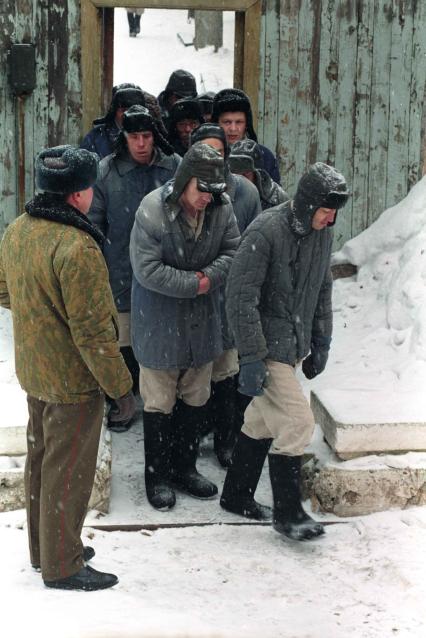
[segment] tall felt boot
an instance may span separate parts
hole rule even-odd
[[[185,404],[182,400],[178,400],[175,406],[172,419],[172,436],[173,440],[170,477],[173,485],[179,489],[197,498],[205,499],[214,497],[218,492],[217,486],[198,472],[196,467],[199,445],[199,422],[204,416],[204,407],[195,407]]]
[[[126,346],[119,349],[123,357],[125,363],[132,377],[133,383],[132,391],[136,396],[139,392],[139,379],[140,369],[139,364],[134,355],[133,350],[131,346]]]
[[[257,440],[240,433],[233,452],[231,465],[227,472],[220,502],[221,507],[230,512],[244,516],[251,519],[260,520],[270,520],[272,516],[272,508],[259,504],[253,499],[261,474],[262,470],[272,439],[263,439]]]
[[[157,509],[164,510],[170,509],[174,506],[176,501],[175,494],[168,482],[168,474],[170,465],[171,445],[171,415],[144,411],[143,414],[144,436],[145,458],[145,482],[147,497],[151,505]]]
[[[141,15],[137,14],[135,14],[134,18],[135,22],[134,23],[135,27],[134,29],[136,34],[138,34],[140,33],[140,29]]]
[[[214,450],[220,464],[226,468],[230,466],[232,454],[241,425],[237,420],[236,397],[237,392],[236,387],[235,377],[229,377],[222,381],[212,384],[212,411],[214,435]]]
[[[325,531],[322,524],[313,520],[303,509],[301,501],[301,456],[285,456],[277,454],[269,454],[269,467],[273,496],[274,507],[273,514],[273,526],[276,531],[294,540],[306,540],[322,535]]]

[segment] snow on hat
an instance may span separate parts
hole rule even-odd
[[[190,137],[191,141],[191,145],[209,138],[214,138],[218,139],[223,142],[224,148],[224,155],[226,160],[229,154],[229,148],[224,130],[218,124],[209,122],[205,122],[193,130]]]
[[[79,148],[68,145],[62,145],[43,150],[37,157],[35,170],[36,176],[36,184],[38,189],[46,192],[62,194],[68,194],[85,190],[94,184],[97,178],[99,158],[97,154],[84,149]]]
[[[165,89],[165,92],[170,94],[173,93],[180,97],[195,97],[197,94],[197,90],[195,77],[189,72],[182,69],[178,69],[171,74]]]
[[[197,178],[197,186],[199,190],[218,195],[222,194],[226,189],[224,169],[224,160],[220,154],[213,148],[201,142],[196,142],[187,151],[177,169],[174,180],[173,190],[170,197],[172,201],[177,201],[182,194],[186,186],[193,176]]]
[[[201,107],[197,99],[193,98],[186,98],[179,100],[174,104],[170,110],[170,129],[172,129],[175,124],[185,119],[193,119],[199,121],[200,124],[204,122],[204,119]]]
[[[233,89],[224,89],[218,92],[213,99],[212,122],[218,122],[220,115],[226,112],[245,112],[247,121],[246,126],[246,130],[248,137],[257,142],[257,137],[253,127],[253,119],[250,101],[247,95],[242,90],[231,88]]]
[[[118,148],[122,147],[124,141],[123,138],[123,133],[132,133],[144,131],[150,131],[153,133],[155,145],[157,146],[167,155],[173,154],[173,149],[166,139],[163,137],[158,129],[157,122],[146,107],[138,105],[134,105],[124,112],[122,123],[122,127],[123,131],[120,134],[117,141]]]
[[[312,219],[317,209],[322,207],[338,209],[342,208],[347,202],[351,194],[347,187],[345,177],[333,167],[321,162],[317,162],[309,167],[307,171],[299,180],[296,193],[293,204],[293,228],[296,233],[300,235],[306,235],[312,230]],[[335,225],[336,217],[333,222],[327,224],[331,226]]]
[[[203,114],[204,115],[213,113],[212,112],[213,105],[213,101],[215,94],[215,93],[211,91],[204,93],[197,96],[197,99],[200,104]]]
[[[263,155],[262,151],[258,144],[253,140],[246,138],[245,139],[235,142],[232,146],[229,157],[229,164],[231,172],[242,173],[251,171],[253,172],[264,168]]]
[[[145,97],[143,92],[140,88],[135,86],[136,87],[131,87],[119,88],[115,93],[112,101],[114,112],[116,112],[118,108],[128,108],[134,105],[138,105],[145,106]]]

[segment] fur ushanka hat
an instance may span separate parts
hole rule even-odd
[[[67,145],[63,145],[43,150],[37,157],[35,170],[36,184],[38,189],[48,193],[67,194],[85,190],[94,184],[97,178],[99,158],[97,154],[84,149]]]

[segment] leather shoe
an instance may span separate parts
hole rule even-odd
[[[52,588],[68,590],[75,590],[92,591],[109,588],[118,583],[118,579],[115,575],[98,571],[89,566],[83,566],[77,573],[65,578],[51,581],[44,580],[44,583],[47,587]]]
[[[95,555],[95,549],[90,546],[84,546],[83,549],[83,558],[84,562],[89,562]],[[32,564],[32,567],[37,570],[38,568],[39,570],[41,566],[37,564]]]

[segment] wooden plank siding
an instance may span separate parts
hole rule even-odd
[[[279,37],[277,42],[274,0],[266,0],[266,14],[263,19],[264,36],[263,69],[264,102],[262,127],[263,141],[274,150],[275,127],[277,122],[277,147],[284,185],[290,194],[294,193],[299,177],[312,161],[325,161],[334,165],[345,174],[353,194],[351,202],[338,217],[335,234],[336,248],[371,224],[385,208],[401,200],[423,173],[425,114],[423,104],[426,75],[426,2],[411,0],[280,0]],[[271,64],[270,53],[273,49],[279,53]]]

